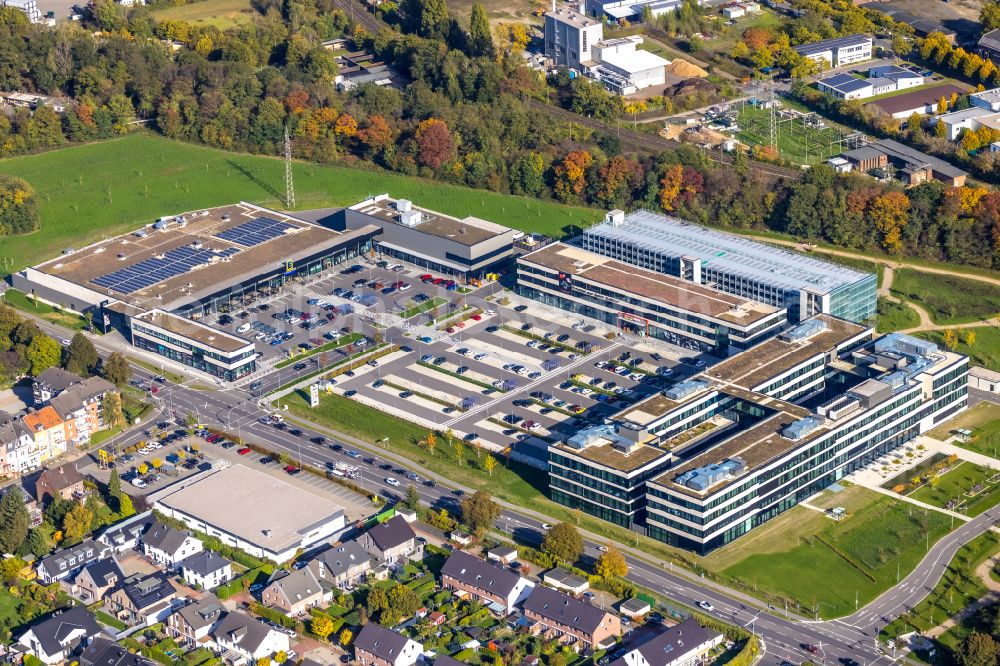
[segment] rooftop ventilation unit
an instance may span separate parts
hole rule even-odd
[[[195,241],[191,243],[191,247],[195,249],[200,249],[204,246],[201,240],[195,240]]]
[[[605,222],[617,227],[622,226],[625,222],[625,212],[619,209],[615,209],[606,213],[605,218]]]
[[[796,342],[805,340],[828,329],[824,321],[817,319],[811,319],[796,326],[782,334],[780,338],[788,342]]]
[[[732,458],[721,462],[693,469],[677,477],[676,482],[699,492],[703,492],[723,481],[734,477],[745,468],[745,462],[739,458]]]
[[[678,401],[702,389],[708,388],[709,384],[702,380],[688,380],[679,383],[663,392],[664,396],[673,400]]]
[[[938,348],[936,344],[931,342],[919,339],[909,335],[898,333],[891,333],[881,338],[875,342],[874,346],[875,352],[892,351],[896,351],[901,353],[925,357],[932,356],[938,352]]]
[[[409,212],[412,208],[412,204],[410,200],[405,199],[401,199],[396,202],[395,206],[397,211],[402,213]]]
[[[415,210],[410,210],[400,214],[400,223],[404,226],[411,227],[415,227],[422,222],[422,216],[421,211]]]
[[[793,423],[784,429],[782,436],[788,439],[795,441],[807,436],[819,428],[823,423],[822,419],[812,416],[808,416]]]

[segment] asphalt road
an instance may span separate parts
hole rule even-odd
[[[838,620],[813,622],[785,614],[782,609],[761,610],[763,605],[736,591],[696,577],[689,572],[676,571],[627,553],[631,580],[681,603],[693,606],[700,601],[708,601],[715,609],[708,614],[752,629],[763,641],[766,651],[762,664],[797,663],[808,658],[819,664],[834,664],[847,656],[867,665],[893,660],[879,651],[876,639],[879,628],[924,597],[934,585],[957,549],[1000,518],[1000,507],[966,523],[934,545],[919,566],[902,583],[853,615]],[[364,489],[388,497],[400,497],[409,481],[376,466],[389,461],[396,468],[409,472],[414,466],[403,458],[348,437],[335,438],[328,431],[304,429],[301,437],[257,422],[265,413],[248,392],[237,389],[196,390],[183,385],[166,385],[153,398],[160,414],[182,417],[194,411],[203,422],[213,422],[277,450],[287,452],[292,459],[323,468],[335,461],[360,462],[330,448],[332,444],[362,450],[378,459],[375,466],[361,464],[362,475],[359,480]],[[505,508],[496,527],[514,533],[516,538],[530,544],[540,543],[543,533],[541,516]],[[460,498],[439,478],[437,487],[416,485],[422,500],[431,506],[455,506]],[[586,540],[585,557],[598,558],[598,540]],[[129,432],[112,441],[112,445],[141,439],[141,432]],[[99,338],[93,340],[102,356],[116,349]],[[59,339],[65,333],[42,321],[40,327]],[[149,380],[152,374],[143,368],[134,367],[135,377]],[[387,474],[399,478],[401,487],[392,487],[384,481]],[[803,643],[821,647],[817,655],[804,652]],[[309,440],[321,434],[328,438],[324,446]]]

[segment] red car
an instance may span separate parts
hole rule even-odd
[[[240,455],[247,455],[251,453],[253,451],[248,447],[245,447],[238,449],[237,453]]]
[[[287,473],[291,474],[297,471],[298,468],[293,465],[289,464],[290,465],[286,465],[284,469]]]
[[[432,283],[436,285],[441,285],[441,284],[446,281],[442,278],[436,278],[432,280]]]
[[[433,276],[430,274],[424,274],[419,276],[419,279],[424,282],[425,282],[429,281],[433,279]]]
[[[480,321],[482,320],[482,316],[478,314],[476,314],[471,316],[471,319],[475,321]]]

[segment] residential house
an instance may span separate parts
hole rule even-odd
[[[104,605],[118,619],[130,625],[143,623],[151,625],[166,619],[172,611],[174,601],[177,597],[177,592],[163,572],[155,571],[149,574],[135,574],[125,579],[119,587],[105,596]]]
[[[226,611],[220,600],[212,594],[205,594],[198,600],[187,604],[179,608],[167,618],[165,625],[168,634],[184,647],[191,648],[204,644],[212,629],[222,618]]]
[[[685,666],[698,663],[712,649],[722,643],[723,635],[718,631],[701,627],[695,619],[689,618],[627,652],[619,659],[613,662],[611,666]]]
[[[5,476],[22,474],[27,471],[37,468],[41,463],[41,451],[36,445],[34,436],[19,417],[0,423],[0,470]]]
[[[130,549],[139,549],[142,535],[151,528],[155,521],[151,511],[146,511],[129,517],[107,527],[97,538],[98,542],[106,545],[119,554]]]
[[[391,565],[404,563],[408,560],[421,560],[423,556],[423,544],[417,541],[416,534],[408,522],[402,516],[395,516],[388,521],[378,524],[359,537],[358,541],[382,564]]]
[[[536,586],[523,604],[524,617],[529,621],[534,622],[546,631],[559,638],[562,643],[570,646],[578,652],[586,650],[605,649],[613,645],[621,633],[621,624],[618,616],[569,595],[544,586]]]
[[[96,637],[80,656],[79,661],[80,666],[157,666],[156,663],[138,654],[130,652],[125,648],[103,637]]]
[[[366,548],[355,540],[351,540],[335,546],[320,553],[308,563],[308,567],[321,584],[333,588],[350,588],[363,581],[374,566],[374,559]]]
[[[261,597],[265,605],[277,608],[292,616],[304,613],[307,609],[318,605],[323,601],[324,591],[312,570],[308,566],[289,572],[277,572],[263,591]]]
[[[575,596],[579,596],[589,589],[589,581],[585,578],[562,568],[556,567],[545,572],[542,577],[542,582],[554,588],[571,594]]]
[[[87,564],[108,557],[111,549],[88,538],[76,546],[72,546],[59,551],[41,560],[35,568],[41,583],[47,585],[53,582],[70,579],[83,569]]]
[[[75,464],[70,461],[57,467],[43,470],[36,481],[35,493],[38,501],[44,503],[56,498],[64,500],[83,499],[84,495],[84,481]]]
[[[356,662],[362,666],[414,666],[423,652],[423,646],[419,643],[373,622],[369,622],[358,632],[353,645]]]
[[[527,598],[535,584],[510,570],[487,562],[462,551],[455,551],[449,557],[441,569],[441,581],[443,588],[454,590],[457,596],[468,596],[490,605],[492,610],[506,616]]]
[[[83,381],[82,377],[57,367],[53,367],[45,370],[33,379],[32,388],[35,405],[39,407],[47,403],[53,398],[73,386]]]
[[[73,578],[71,592],[87,604],[102,601],[107,594],[119,586],[126,577],[114,555],[89,563]]]
[[[183,578],[187,584],[205,590],[211,590],[233,579],[232,562],[213,551],[204,550],[188,557],[179,564]]]
[[[32,626],[18,638],[18,642],[25,647],[26,651],[46,664],[52,665],[62,663],[81,646],[86,646],[89,642],[100,634],[102,630],[93,615],[83,606],[75,606],[66,610],[57,611]]]
[[[26,413],[21,419],[25,427],[31,434],[34,440],[35,446],[39,452],[39,463],[43,464],[48,460],[58,457],[67,452],[67,439],[76,439],[75,423],[67,424],[51,406],[45,406],[39,409]]]
[[[508,565],[517,559],[518,553],[516,546],[501,544],[487,551],[487,560],[491,562],[495,562],[502,565]]]
[[[168,569],[176,569],[181,561],[194,554],[203,551],[203,545],[201,541],[190,534],[162,524],[154,522],[141,538],[144,555],[155,563],[163,566]]]
[[[240,666],[244,664],[254,664],[259,658],[271,656],[280,651],[287,651],[290,647],[289,636],[259,620],[242,613],[233,611],[226,614],[210,633],[217,647],[223,654],[223,661],[234,666]]]

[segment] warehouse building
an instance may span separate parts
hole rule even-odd
[[[432,271],[461,277],[465,279],[480,278],[509,262],[512,256],[516,232],[510,228],[471,216],[459,219],[442,213],[414,206],[411,201],[403,199],[394,200],[386,193],[365,200],[344,210],[341,223],[346,233],[363,233],[373,227],[379,231],[373,248],[382,254],[403,260]]]
[[[298,488],[281,479],[240,464],[223,469],[210,471],[184,480],[149,496],[149,503],[167,516],[182,521],[190,528],[213,536],[254,556],[281,563],[291,559],[299,551],[336,540],[346,529],[344,509],[323,496]]]
[[[554,243],[517,259],[517,287],[520,294],[551,306],[570,311],[611,324],[623,331],[722,356],[750,347],[778,333],[786,323],[786,313],[784,309],[715,290],[697,283],[635,266],[564,243]]]
[[[876,276],[830,263],[674,218],[644,211],[626,214],[621,211],[610,211],[603,222],[586,230],[580,240],[583,248],[608,257],[753,301],[786,309],[789,322],[799,322],[817,314],[828,313],[857,323],[874,318],[876,311]]]
[[[631,406],[612,418],[615,435],[603,435],[607,443],[619,442],[614,456],[588,454],[586,446],[608,447],[595,436],[577,438],[584,445],[583,463],[566,464],[569,442],[549,445],[551,497],[563,504],[639,530],[660,541],[704,554],[736,539],[835,482],[954,416],[967,407],[968,358],[907,335],[892,334],[875,339],[871,329],[828,315],[819,315],[670,389]],[[642,468],[645,481],[625,474],[629,467]]]

